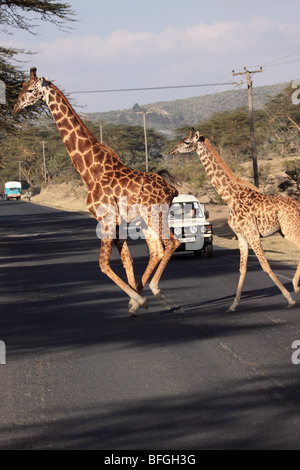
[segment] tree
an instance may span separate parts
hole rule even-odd
[[[29,33],[35,34],[36,22],[37,18],[29,16],[31,13],[38,14],[39,21],[49,21],[61,28],[66,21],[74,21],[74,14],[69,4],[56,1],[57,0],[0,0],[0,32],[11,34],[11,29],[17,28],[25,30]],[[17,116],[13,116],[13,104],[19,92],[20,83],[24,82],[27,77],[20,67],[17,57],[19,53],[31,53],[28,51],[12,48],[0,47],[0,76],[1,84],[5,84],[5,89],[6,99],[0,103],[0,141],[7,132],[15,131],[18,122],[22,122],[40,111],[41,105],[37,105],[21,114]]]
[[[300,116],[300,108],[299,104],[295,104],[292,99],[294,91],[290,83],[283,91],[283,92],[268,100],[266,104],[266,111],[272,124],[272,130],[278,141],[278,143],[281,147],[281,155],[283,156],[287,153],[288,145],[293,148],[299,147]]]
[[[56,26],[61,28],[66,21],[72,21],[74,18],[74,13],[68,3],[59,2],[55,0],[0,0],[0,23],[2,32],[8,32],[8,27],[23,29],[33,34],[36,26],[34,22],[37,18],[32,18],[23,15],[26,13],[38,13],[40,21],[49,21],[55,24]]]
[[[283,166],[286,174],[288,178],[281,182],[278,187],[280,191],[286,191],[289,196],[294,198],[298,200],[300,199],[300,164],[299,160],[285,161]]]

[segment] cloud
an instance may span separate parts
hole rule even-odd
[[[113,31],[109,36],[97,35],[90,35],[82,37],[71,35],[60,37],[51,42],[42,42],[38,44],[8,44],[18,47],[40,52],[32,58],[32,65],[38,66],[40,72],[68,90],[96,89],[168,85],[176,83],[186,84],[217,81],[234,68],[267,62],[300,49],[299,24],[288,24],[277,22],[262,16],[253,16],[245,22],[233,21],[224,21],[212,23],[199,22],[191,25],[178,28],[168,27],[158,32],[132,32],[124,29]]]
[[[51,43],[43,42],[38,46],[49,62],[71,66],[75,63],[90,64],[94,67],[102,67],[124,65],[137,65],[139,60],[152,60],[156,61],[165,60],[171,64],[173,60],[177,60],[184,57],[191,58],[196,54],[200,57],[224,58],[224,53],[231,57],[238,53],[252,53],[264,51],[268,54],[267,47],[272,39],[274,48],[279,45],[290,46],[288,42],[293,38],[296,44],[300,45],[300,39],[296,35],[299,25],[280,24],[262,17],[253,17],[246,23],[227,21],[212,24],[198,23],[189,27],[175,28],[167,28],[158,33],[131,32],[126,30],[114,31],[110,36],[94,35],[82,37],[70,36],[57,39]],[[29,44],[29,48],[36,49],[36,47]]]

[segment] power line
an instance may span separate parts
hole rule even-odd
[[[300,61],[300,57],[299,59],[296,59],[284,62],[278,63],[273,63],[266,66],[264,67],[266,68],[279,66],[286,65],[293,63],[299,62]]]
[[[267,67],[265,66],[273,65],[275,61],[276,62],[279,62],[286,59],[294,56],[300,54],[300,51],[294,53],[278,58],[279,59],[275,59],[265,63],[266,64],[262,64],[262,66]],[[299,60],[298,58],[297,60]]]
[[[300,51],[275,59],[271,60],[267,62],[260,64],[261,65],[265,68],[276,66],[286,65],[287,64],[296,62],[300,60],[300,58],[292,60],[285,62],[280,62],[282,61],[290,58],[300,54]],[[250,67],[253,68],[254,68],[258,66],[259,65],[254,65]],[[281,63],[276,63],[279,62]]]
[[[179,85],[169,86],[147,87],[133,88],[111,89],[94,90],[78,91],[72,91],[68,93],[70,94],[84,94],[99,93],[120,92],[143,91],[153,90],[176,89],[189,88],[204,87],[208,87],[228,85],[232,85],[234,83],[232,82],[225,82],[221,83],[200,84],[190,85]]]

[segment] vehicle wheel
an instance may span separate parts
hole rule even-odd
[[[207,245],[204,249],[204,254],[206,258],[211,258],[213,254],[213,246],[214,245],[211,244]]]

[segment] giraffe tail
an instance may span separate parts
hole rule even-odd
[[[164,169],[160,170],[156,173],[159,175],[168,182],[176,185],[181,186],[181,184],[178,179],[173,176],[168,170]]]

